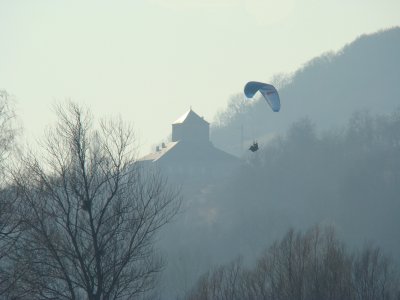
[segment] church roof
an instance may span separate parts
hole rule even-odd
[[[167,163],[174,164],[178,162],[194,162],[211,163],[213,164],[217,162],[222,163],[236,163],[240,160],[238,158],[219,149],[215,147],[210,143],[205,144],[201,145],[195,145],[191,143],[186,143],[178,141],[165,144],[164,143],[164,147],[158,147],[158,150],[143,157],[138,160],[140,162],[152,162],[163,161],[163,163]]]
[[[149,154],[139,159],[139,161],[156,161],[166,154],[169,151],[175,146],[179,143],[177,142],[171,142],[166,144],[165,143],[165,147],[159,147],[159,150],[155,152]]]
[[[208,124],[210,124],[206,121],[205,121],[203,117],[201,117],[197,114],[191,109],[190,109],[186,112],[174,122],[171,124],[181,124],[190,119],[198,119]]]

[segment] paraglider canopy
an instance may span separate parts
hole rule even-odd
[[[255,140],[251,146],[250,146],[249,150],[253,152],[257,151],[259,149],[258,144]]]
[[[249,81],[245,86],[244,89],[244,93],[248,98],[252,98],[257,91],[261,91],[260,92],[268,103],[273,111],[275,112],[279,112],[280,108],[280,100],[279,95],[277,91],[273,85],[268,84],[260,82],[253,81]]]

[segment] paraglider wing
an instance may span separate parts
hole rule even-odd
[[[271,85],[269,85],[269,87],[264,88],[264,87],[260,89],[261,94],[262,94],[274,112],[279,112],[280,108],[280,99],[278,93],[275,88]]]
[[[247,98],[252,98],[256,92],[260,90],[260,89],[264,84],[264,83],[252,81],[250,81],[245,85],[244,92]]]
[[[277,91],[273,85],[268,84],[260,82],[250,81],[245,86],[244,91],[245,95],[249,98],[253,97],[256,92],[259,91],[263,96],[270,106],[274,112],[278,112],[280,109],[280,100],[279,95]]]

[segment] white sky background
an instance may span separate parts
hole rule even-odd
[[[27,137],[41,138],[46,126],[54,120],[52,106],[55,102],[70,99],[89,106],[97,117],[108,115],[121,115],[123,119],[133,122],[141,147],[141,154],[149,152],[151,146],[165,138],[171,131],[171,123],[191,107],[210,122],[218,110],[224,108],[230,96],[242,91],[244,84],[250,80],[269,81],[275,73],[291,73],[310,59],[324,52],[339,49],[363,33],[371,33],[381,29],[400,25],[400,0],[161,0],[102,1],[76,0],[38,0],[32,1],[0,0],[0,89],[5,89],[16,98],[19,117],[22,121]]]

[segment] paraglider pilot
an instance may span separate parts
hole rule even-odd
[[[250,146],[249,150],[253,152],[257,151],[259,149],[258,144],[255,140],[251,146]]]

